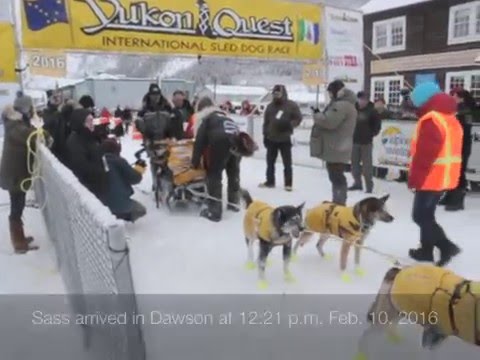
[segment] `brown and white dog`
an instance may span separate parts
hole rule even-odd
[[[360,263],[360,256],[361,248],[372,227],[379,221],[389,223],[394,220],[393,216],[386,210],[386,204],[389,194],[381,198],[371,197],[361,200],[352,207],[343,206],[330,202],[325,202],[307,211],[305,219],[305,230],[300,237],[294,247],[293,252],[295,256],[299,247],[305,245],[312,237],[316,233],[320,234],[316,247],[321,257],[327,256],[323,250],[325,242],[332,236],[340,237],[343,240],[341,248],[340,261],[340,268],[342,272],[346,270],[348,256],[351,246],[355,246],[355,263],[357,272],[361,274]],[[345,273],[342,274],[343,278],[346,282],[350,280],[349,276]]]
[[[265,270],[267,258],[274,246],[283,246],[284,275],[286,281],[294,281],[293,277],[290,272],[289,268],[293,238],[298,238],[303,230],[303,219],[302,212],[304,204],[297,207],[293,206],[287,206],[273,207],[266,203],[259,201],[254,201],[246,190],[242,190],[241,193],[246,205],[246,212],[244,216],[244,232],[248,250],[248,258],[247,267],[251,269],[255,267],[253,259],[253,248],[254,244],[258,239],[259,243],[258,267],[259,275],[259,287],[264,288],[268,286],[265,276]]]
[[[368,335],[380,330],[385,332],[391,336],[397,336],[396,331],[397,324],[418,325],[423,327],[422,345],[426,348],[433,349],[439,345],[450,336],[455,336],[468,343],[480,346],[480,282],[470,281],[458,275],[447,269],[431,265],[420,264],[401,268],[394,267],[388,270],[383,280],[375,300],[368,311],[367,317],[370,327],[365,331],[360,340],[358,358],[365,358],[366,348]]]

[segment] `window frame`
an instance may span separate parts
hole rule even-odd
[[[372,76],[370,80],[370,88],[371,100],[375,102],[375,82],[379,81],[383,81],[384,85],[384,96],[383,96],[388,106],[389,105],[400,105],[402,100],[400,95],[399,103],[397,104],[389,104],[388,101],[390,96],[389,83],[392,81],[400,81],[400,88],[401,90],[404,86],[405,82],[405,77],[401,75],[395,75],[391,76]]]
[[[447,45],[452,45],[463,44],[480,41],[480,33],[476,34],[477,22],[477,10],[480,6],[480,0],[476,0],[467,3],[451,6],[449,10],[448,33],[448,38]],[[470,15],[469,24],[469,35],[457,38],[454,37],[455,13],[458,11],[465,10],[469,10]]]
[[[384,20],[373,22],[372,27],[372,48],[373,54],[381,54],[395,52],[405,51],[407,44],[407,16],[398,16],[400,17],[391,18]],[[401,21],[403,29],[403,40],[401,45],[392,46],[392,24]],[[387,47],[377,48],[377,27],[383,25],[387,25]]]
[[[470,91],[471,91],[472,79],[474,75],[480,76],[480,69],[476,70],[457,71],[447,72],[445,76],[445,89],[447,93],[449,93],[451,89],[451,78],[454,77],[463,77],[464,79],[465,84],[464,89]]]

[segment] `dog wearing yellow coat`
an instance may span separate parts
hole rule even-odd
[[[347,265],[348,256],[351,246],[355,246],[355,262],[357,272],[361,272],[360,265],[360,259],[361,247],[370,231],[377,221],[389,223],[394,220],[393,216],[386,210],[386,203],[389,198],[389,194],[381,198],[369,197],[358,202],[352,207],[343,206],[330,202],[324,202],[314,208],[307,210],[305,218],[305,230],[295,245],[293,251],[294,255],[296,255],[298,248],[305,245],[315,233],[321,234],[316,246],[321,257],[325,257],[326,255],[323,249],[325,243],[331,236],[335,236],[343,240],[341,248],[340,261],[340,268],[343,273],[342,278],[347,281],[351,278],[345,272]]]
[[[455,336],[468,343],[480,346],[480,282],[468,280],[447,269],[431,265],[415,265],[403,268],[394,267],[387,271],[375,300],[368,312],[367,319],[371,326],[362,336],[359,345],[359,352],[356,359],[365,359],[366,338],[369,333],[380,329],[394,334],[397,324],[415,324],[423,327],[422,346],[431,349],[435,348],[450,336]]]
[[[286,281],[294,281],[293,277],[290,272],[289,267],[291,256],[292,244],[293,238],[298,238],[303,229],[303,217],[302,212],[304,203],[297,207],[293,206],[281,206],[275,208],[264,202],[258,201],[254,201],[246,190],[242,190],[241,193],[246,205],[246,212],[244,216],[244,232],[248,250],[248,259],[247,265],[250,269],[255,267],[253,249],[254,244],[258,239],[259,243],[258,269],[259,273],[259,285],[262,289],[268,286],[265,276],[265,270],[267,258],[274,246],[283,246],[284,275]]]

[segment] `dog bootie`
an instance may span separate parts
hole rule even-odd
[[[294,283],[296,282],[296,278],[293,276],[291,272],[288,272],[284,274],[284,278],[285,282],[290,283]]]
[[[361,277],[365,276],[366,272],[365,269],[364,269],[360,267],[356,267],[355,269],[355,273],[356,275]]]
[[[345,283],[350,283],[352,282],[352,278],[350,274],[346,273],[342,273],[341,278],[341,280]]]
[[[359,352],[354,356],[354,360],[368,360],[368,358],[366,354],[362,352]]]
[[[247,263],[245,265],[245,269],[251,271],[249,270],[253,270],[257,267],[256,266],[255,262],[251,261],[247,261]]]
[[[257,286],[260,290],[264,290],[268,289],[268,282],[265,280],[259,280],[257,284]]]

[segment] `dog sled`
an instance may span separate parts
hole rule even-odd
[[[163,202],[170,210],[177,204],[181,202],[188,203],[194,203],[200,205],[204,202],[206,194],[206,173],[204,168],[194,169],[191,166],[191,159],[193,150],[194,140],[177,140],[166,139],[147,143],[145,147],[135,154],[139,160],[141,152],[145,151],[149,157],[152,175],[152,189],[154,193],[157,209]]]

